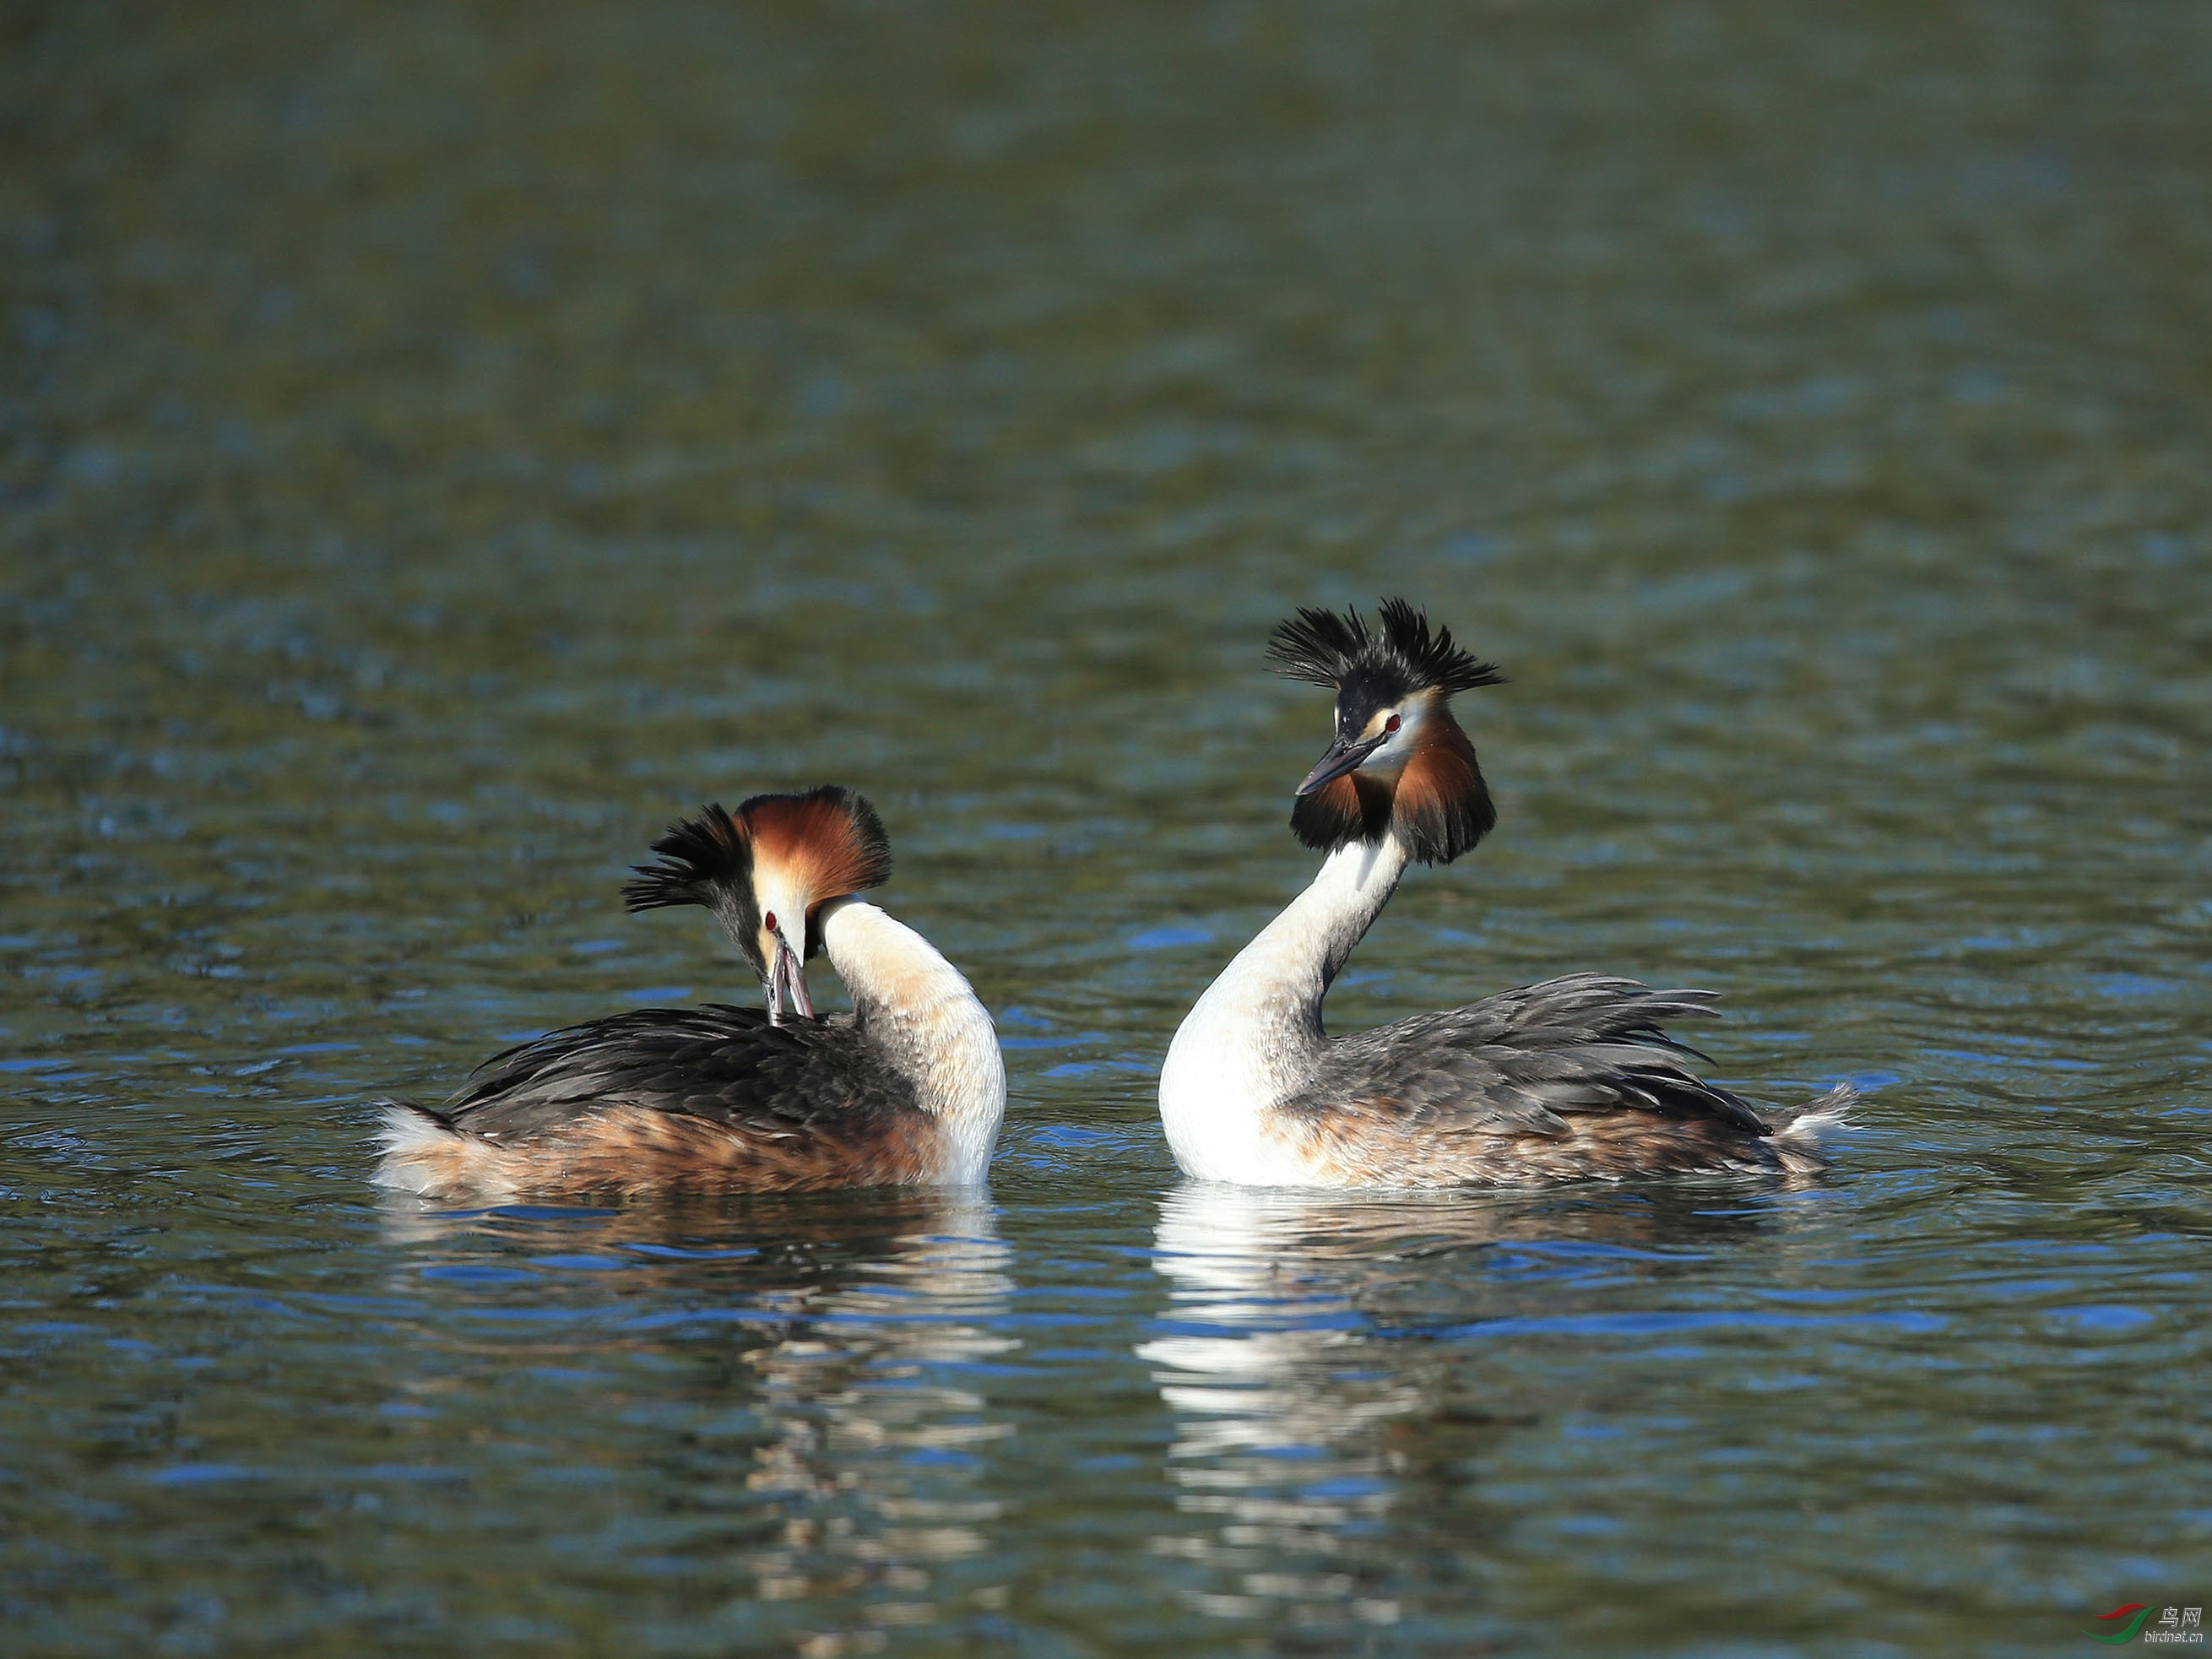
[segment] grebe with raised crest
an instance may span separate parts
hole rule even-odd
[[[1297,790],[1291,823],[1302,843],[1327,854],[1316,880],[1236,957],[1200,997],[1173,1038],[1159,1081],[1163,1126],[1180,1167],[1199,1179],[1254,1185],[1363,1187],[1516,1186],[1718,1172],[1813,1174],[1826,1167],[1817,1139],[1842,1122],[1854,1097],[1848,1085],[1764,1117],[1735,1093],[1698,1078],[1685,1062],[1696,1053],[1664,1035],[1662,1023],[1706,1015],[1713,993],[1651,989],[1632,980],[1581,972],[1334,1039],[1324,1032],[1322,1003],[1335,975],[1382,911],[1410,862],[1448,863],[1475,846],[1496,819],[1473,745],[1449,708],[1452,696],[1503,679],[1403,599],[1384,600],[1373,632],[1358,613],[1304,609],[1275,629],[1267,655],[1277,672],[1335,691],[1334,740]]]
[[[891,851],[879,817],[865,798],[835,785],[802,793],[756,795],[732,814],[714,805],[668,830],[623,890],[630,910],[700,904],[722,922],[764,987],[766,1010],[719,1005],[639,1010],[557,1030],[493,1057],[442,1107],[386,1103],[379,1181],[432,1198],[480,1200],[569,1194],[727,1194],[884,1185],[972,1186],[983,1182],[1006,1102],[1005,1073],[992,1019],[963,975],[917,933],[856,896],[889,878]],[[852,994],[853,1012],[816,1018],[803,964],[825,953]]]

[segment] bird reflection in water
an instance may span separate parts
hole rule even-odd
[[[597,1253],[623,1269],[537,1279],[532,1305],[588,1297],[590,1310],[551,1341],[507,1328],[479,1340],[507,1376],[521,1366],[628,1364],[619,1396],[605,1401],[605,1439],[580,1449],[667,1514],[694,1517],[684,1576],[720,1583],[726,1602],[711,1624],[730,1637],[781,1638],[812,1654],[872,1650],[884,1625],[927,1624],[996,1604],[987,1571],[944,1582],[953,1563],[985,1564],[986,1528],[1002,1507],[985,1494],[981,1450],[1008,1431],[964,1373],[1017,1346],[997,1330],[1013,1285],[988,1194],[896,1189],[629,1206],[615,1212],[507,1209],[435,1215],[403,1200],[386,1208],[386,1234],[397,1242],[449,1246],[454,1262],[557,1265]],[[456,1330],[440,1320],[441,1347],[451,1358]]]
[[[1184,1564],[1183,1599],[1197,1612],[1276,1630],[1287,1619],[1316,1641],[1357,1642],[1358,1630],[1420,1619],[1425,1605],[1480,1606],[1498,1562],[1494,1547],[1517,1516],[1479,1496],[1485,1467],[1511,1437],[1545,1431],[1546,1420],[1601,1404],[1522,1381],[1459,1335],[1489,1319],[1542,1318],[1587,1291],[1654,1278],[1684,1264],[1683,1243],[1771,1224],[1765,1215],[1694,1213],[1711,1193],[1334,1193],[1189,1182],[1164,1197],[1154,1263],[1170,1287],[1160,1334],[1138,1347],[1175,1422],[1168,1474],[1189,1528],[1155,1547]]]
[[[992,1328],[1012,1289],[1008,1248],[997,1237],[988,1200],[932,1205],[925,1230],[905,1235],[871,1276],[819,1293],[782,1339],[744,1356],[760,1380],[753,1413],[774,1430],[757,1448],[745,1486],[787,1510],[781,1540],[752,1562],[762,1596],[782,1600],[871,1592],[869,1614],[875,1622],[934,1621],[933,1569],[986,1551],[981,1524],[997,1517],[1000,1505],[975,1489],[957,1496],[984,1444],[1012,1431],[990,1418],[983,1395],[948,1381],[939,1370],[980,1364],[1017,1346]]]

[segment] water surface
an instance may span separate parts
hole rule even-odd
[[[0,190],[0,1614],[33,1653],[2076,1653],[2113,1606],[2212,1601],[2205,1351],[2212,839],[2212,15],[2185,4],[1875,7],[1826,18],[1743,6],[706,7],[33,7],[6,24]],[[1281,822],[1328,725],[1321,696],[1261,671],[1266,629],[1292,605],[1413,595],[1513,678],[1462,701],[1503,814],[1475,855],[1410,880],[1331,1001],[1340,1030],[1579,967],[1723,991],[1731,1019],[1691,1035],[1733,1087],[1778,1102],[1853,1076],[1869,1104],[1831,1181],[1349,1200],[1184,1188],[1157,1132],[1155,1071],[1181,1012],[1311,869]],[[837,780],[878,803],[901,862],[884,900],[967,967],[1006,1036],[1013,1097],[990,1192],[424,1214],[369,1185],[374,1099],[443,1093],[491,1048],[575,1018],[743,989],[702,917],[622,915],[615,886],[662,823],[702,800]]]

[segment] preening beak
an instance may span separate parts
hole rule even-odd
[[[770,963],[767,990],[770,1024],[780,1026],[783,1022],[783,998],[787,989],[794,1013],[811,1020],[816,1016],[806,984],[801,954],[792,948],[781,927],[772,915],[765,921],[775,946]]]
[[[1299,797],[1310,795],[1333,781],[1357,769],[1386,739],[1382,735],[1371,738],[1351,739],[1339,736],[1294,792]]]

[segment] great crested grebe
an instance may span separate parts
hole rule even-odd
[[[879,817],[864,797],[826,785],[803,794],[759,794],[731,814],[717,805],[672,828],[623,890],[630,910],[695,904],[708,908],[731,934],[765,988],[767,1011],[726,1006],[635,1011],[556,1031],[495,1056],[444,1106],[387,1103],[380,1182],[434,1198],[483,1198],[559,1194],[727,1194],[884,1185],[974,1185],[982,1183],[1006,1098],[1004,1069],[991,1018],[963,976],[921,935],[854,895],[888,879],[891,851]],[[816,1019],[802,964],[823,951],[851,993],[854,1012]]]
[[[1853,1097],[1847,1085],[1765,1120],[1734,1093],[1697,1078],[1661,1024],[1706,1014],[1711,992],[1652,989],[1631,980],[1578,973],[1332,1040],[1322,1029],[1322,1004],[1333,979],[1386,904],[1409,862],[1449,862],[1474,847],[1496,820],[1473,746],[1449,707],[1451,696],[1502,679],[1402,599],[1389,599],[1372,634],[1357,613],[1304,610],[1276,629],[1267,655],[1278,673],[1335,690],[1335,739],[1297,789],[1291,823],[1302,843],[1328,854],[1316,879],[1224,969],[1179,1027],[1163,1067],[1159,1093],[1165,1133],[1182,1170],[1200,1179],[1255,1185],[1351,1187],[1515,1186],[1705,1172],[1814,1173],[1826,1167],[1816,1139],[1841,1122]]]

